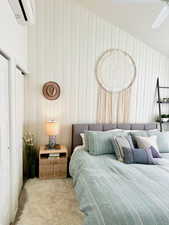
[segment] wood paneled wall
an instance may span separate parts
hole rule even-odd
[[[58,142],[69,145],[71,141],[71,123],[96,122],[97,91],[97,84],[94,71],[97,58],[108,48],[119,48],[126,51],[132,56],[136,63],[137,69],[137,77],[132,89],[132,96],[130,114],[130,122],[148,122],[153,121],[157,112],[157,108],[155,96],[156,79],[158,75],[164,85],[169,84],[169,59],[161,54],[117,27],[111,24],[80,5],[74,0],[37,0],[37,21],[36,26],[29,27],[28,36],[29,67],[30,75],[26,77],[25,82],[26,110],[25,108],[26,127],[33,132],[36,136],[38,143],[43,144],[47,142],[47,137],[45,134],[45,121],[52,119],[56,119],[61,125],[60,135],[58,137]],[[42,95],[41,89],[44,83],[51,80],[58,82],[61,87],[61,97],[56,101],[48,101]],[[167,106],[164,110],[168,110]]]

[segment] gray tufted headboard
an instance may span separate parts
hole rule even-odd
[[[84,133],[83,132],[88,130],[93,131],[105,131],[115,129],[133,130],[146,130],[157,129],[158,127],[157,123],[143,123],[139,124],[135,123],[137,124],[73,124],[72,127],[72,152],[75,147],[82,144],[82,139],[81,141],[80,133]]]

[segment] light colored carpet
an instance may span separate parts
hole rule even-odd
[[[23,193],[27,196],[24,197],[25,203],[17,219],[16,225],[83,225],[83,214],[80,212],[78,202],[76,201],[71,179],[44,180],[35,179],[31,179],[26,182]]]

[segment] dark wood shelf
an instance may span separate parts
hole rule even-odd
[[[158,87],[164,89],[169,89],[169,87]]]
[[[162,122],[161,120],[161,123],[169,123],[169,122]],[[156,121],[156,123],[160,123],[160,121]]]
[[[157,103],[164,104],[169,104],[169,102],[159,101],[157,101]]]

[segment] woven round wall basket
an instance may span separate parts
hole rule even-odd
[[[48,82],[43,85],[43,89],[42,89],[44,97],[49,100],[55,100],[59,98],[60,94],[60,87],[56,82],[50,81]]]

